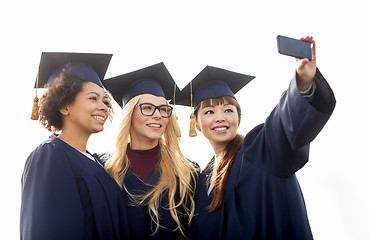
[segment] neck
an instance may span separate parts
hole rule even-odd
[[[65,142],[69,145],[78,150],[82,152],[86,152],[87,142],[88,140],[90,135],[82,134],[76,134],[72,132],[66,131],[63,130],[58,137],[60,139]]]
[[[147,150],[155,148],[158,144],[159,140],[145,141],[139,141],[133,138],[132,137],[130,144],[130,148],[134,150]]]
[[[219,154],[226,148],[227,142],[223,143],[222,141],[222,143],[211,141],[209,141],[214,151],[215,155]]]

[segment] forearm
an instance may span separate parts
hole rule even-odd
[[[288,90],[282,95],[278,109],[282,122],[284,128],[293,148],[296,149],[311,142],[322,129],[332,113],[335,106],[335,100],[333,92],[318,69],[312,83],[316,85],[311,96],[302,94],[298,89],[296,75],[292,80]]]

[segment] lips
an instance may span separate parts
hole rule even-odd
[[[104,116],[100,115],[93,115],[92,117],[97,120],[104,123],[106,119],[106,118],[105,114]]]
[[[160,128],[163,126],[161,124],[155,123],[151,123],[146,125],[149,127],[154,128]]]
[[[212,128],[212,130],[216,131],[217,132],[224,132],[229,129],[229,126],[228,126],[222,125],[224,126],[217,126]]]

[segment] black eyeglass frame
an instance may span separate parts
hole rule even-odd
[[[154,115],[154,114],[157,109],[159,113],[160,113],[161,117],[165,118],[169,118],[171,116],[173,111],[173,107],[168,105],[165,105],[165,104],[157,106],[151,103],[143,103],[136,105],[139,106],[140,110],[142,115],[146,116],[150,116]],[[152,113],[153,114],[144,114],[142,108],[143,105],[149,105],[153,107],[154,107],[154,109]],[[166,107],[170,109],[170,113],[169,116],[163,116],[160,110],[160,107]]]

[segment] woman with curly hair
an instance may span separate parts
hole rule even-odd
[[[115,181],[102,166],[86,149],[87,142],[91,134],[101,132],[104,128],[105,121],[111,116],[112,111],[110,98],[100,81],[104,76],[112,55],[99,54],[50,53],[42,53],[37,86],[47,82],[48,90],[40,99],[39,121],[50,131],[57,133],[57,137],[46,140],[31,153],[27,160],[22,178],[22,196],[20,230],[21,239],[35,239],[39,240],[48,239],[121,239],[129,237],[125,223],[126,219],[124,210],[125,206],[124,197]]]
[[[175,83],[162,62],[155,65],[133,72],[112,78],[104,81],[104,85],[111,93],[114,98],[123,108],[123,116],[116,144],[116,149],[104,165],[108,171],[115,179],[129,199],[128,206],[128,222],[132,238],[137,239],[182,239],[186,237],[188,227],[194,215],[194,185],[196,173],[194,167],[183,155],[179,147],[180,130],[175,117],[172,113],[173,108],[166,101],[172,98],[175,87]]]

